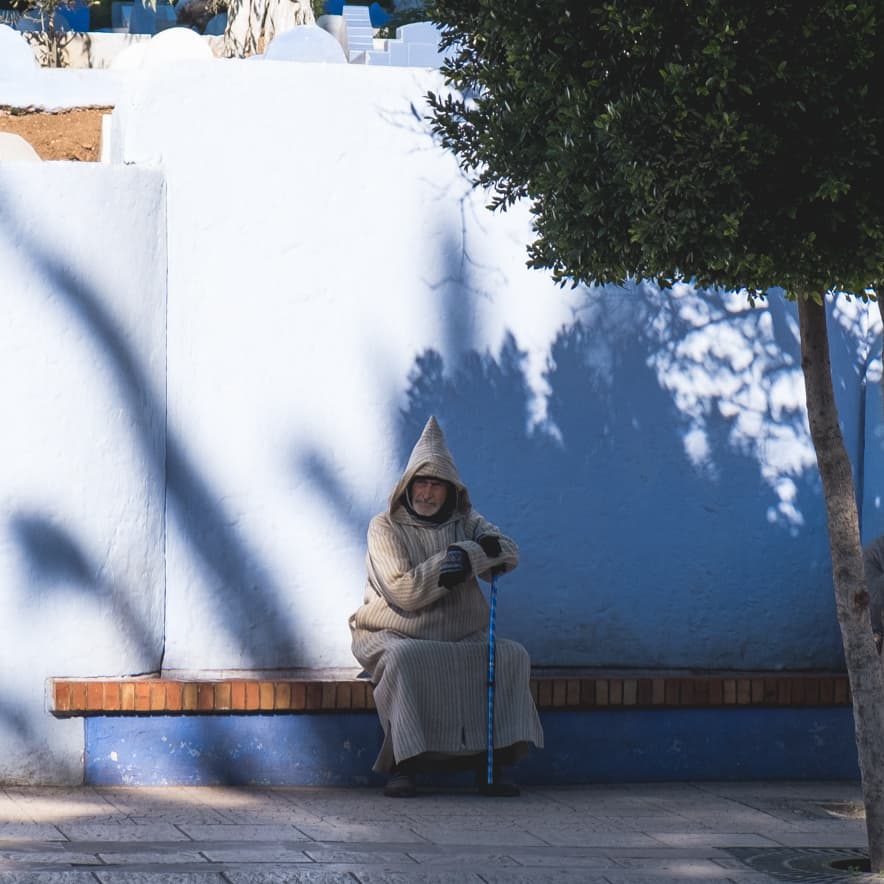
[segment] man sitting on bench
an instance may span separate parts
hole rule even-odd
[[[503,770],[527,752],[528,745],[543,746],[542,727],[529,689],[530,661],[526,648],[512,640],[495,640],[494,788],[486,791],[488,605],[476,579],[515,569],[519,557],[517,545],[475,511],[435,418],[430,417],[393,492],[387,509],[371,519],[368,531],[367,576],[364,603],[350,618],[353,654],[370,675],[384,739],[374,770],[391,773],[384,791],[390,797],[410,797],[416,794],[415,772],[434,765],[475,769],[478,788],[491,794],[519,795],[519,790]]]

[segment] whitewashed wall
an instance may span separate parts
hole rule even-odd
[[[51,719],[42,706],[48,676],[352,666],[346,618],[362,601],[366,523],[383,504],[428,414],[437,414],[478,508],[521,542],[523,563],[501,588],[500,630],[526,643],[537,665],[729,669],[823,669],[841,666],[821,494],[805,419],[795,313],[779,296],[752,308],[738,295],[705,298],[686,287],[670,295],[648,287],[563,290],[524,266],[531,221],[525,206],[494,217],[428,132],[424,93],[442,84],[433,72],[337,65],[231,61],[176,65],[127,75],[113,118],[115,167],[44,164],[0,166],[0,420],[0,676],[0,781],[67,782],[81,776],[82,724]],[[842,303],[832,309],[832,350],[847,442],[860,478],[881,475],[881,442],[866,402],[866,365],[881,336],[876,311]],[[866,488],[865,536],[884,530],[880,496]]]
[[[78,782],[82,777],[82,722],[51,720],[44,707],[45,680],[58,675],[117,675],[157,670],[163,649],[164,595],[165,266],[166,249],[163,177],[155,170],[68,163],[0,163],[0,578],[0,782]]]
[[[362,599],[365,525],[381,506],[428,413],[437,413],[478,506],[522,543],[524,565],[508,580],[500,623],[543,665],[727,668],[823,668],[841,665],[819,483],[806,424],[794,308],[777,296],[753,309],[741,296],[703,298],[684,287],[672,298],[649,287],[563,290],[523,265],[531,231],[526,206],[493,217],[428,131],[424,94],[442,85],[436,72],[248,61],[185,67],[133,81],[114,117],[119,161],[163,163],[169,190],[169,361],[168,590],[166,668],[185,670],[352,666],[346,620]],[[833,348],[848,444],[857,465],[864,455],[860,420],[869,329],[865,307],[833,311]]]
[[[399,418],[410,373],[421,353],[434,347],[453,367],[476,347],[498,353],[510,329],[517,327],[537,386],[549,343],[576,300],[524,268],[525,213],[494,220],[458,173],[455,162],[427,138],[421,95],[438,80],[429,73],[286,63],[235,62],[170,71],[167,79],[141,80],[117,109],[115,148],[125,162],[162,161],[169,187],[169,375],[170,397],[167,667],[174,669],[353,665],[346,619],[362,598],[365,526],[392,486],[402,453]]]

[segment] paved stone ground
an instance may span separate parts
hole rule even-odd
[[[670,884],[676,882],[834,881],[848,877],[827,864],[834,857],[859,857],[866,846],[859,787],[853,783],[676,783],[527,788],[519,799],[492,799],[461,791],[428,792],[415,799],[387,799],[374,789],[177,787],[159,788],[0,788],[0,884],[211,884],[282,884],[286,882],[369,884],[544,884],[549,881],[588,884]]]

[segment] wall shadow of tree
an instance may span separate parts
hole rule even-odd
[[[33,603],[41,608],[44,604],[51,609],[53,593],[75,592],[96,602],[98,606],[113,609],[114,622],[128,634],[141,659],[153,659],[162,648],[157,646],[156,637],[148,632],[139,613],[123,593],[115,592],[114,586],[101,576],[101,564],[90,560],[84,549],[69,530],[54,523],[42,515],[19,512],[9,519],[10,533],[22,552],[30,579],[29,588]]]
[[[712,307],[704,316],[703,297],[695,296],[690,310],[675,310],[665,294],[637,286],[630,290],[587,291],[587,303],[602,297],[604,306],[561,330],[549,351],[547,426],[530,426],[532,391],[526,381],[524,353],[510,334],[497,356],[468,349],[449,366],[433,348],[415,358],[398,429],[399,462],[403,465],[429,414],[438,416],[477,508],[520,541],[523,565],[502,584],[500,629],[529,646],[535,665],[717,669],[840,669],[843,663],[830,580],[821,493],[803,413],[793,396],[799,366],[792,306],[773,297],[765,311],[733,321],[716,293],[705,295]],[[364,533],[371,511],[353,511],[347,489],[337,484],[318,451],[298,464],[338,507],[350,530]],[[835,331],[833,349],[838,363],[854,364],[856,337]],[[686,354],[676,347],[699,331],[707,340]],[[692,457],[687,437],[703,431],[702,458]],[[677,374],[696,387],[692,398],[672,380]],[[726,330],[736,340],[716,354]],[[604,309],[609,320],[596,323]]]
[[[172,429],[165,426],[165,398],[154,387],[125,340],[125,336],[103,304],[103,297],[43,245],[32,240],[20,245],[32,265],[39,268],[51,289],[59,294],[78,321],[98,346],[117,381],[122,399],[135,424],[136,436],[151,467],[151,480],[165,492],[166,505],[211,580],[218,602],[226,612],[223,622],[235,641],[248,650],[255,637],[250,627],[256,602],[269,615],[261,639],[262,644],[281,648],[291,641],[280,600],[282,592],[260,559],[229,523],[209,483],[187,453]],[[78,551],[76,539],[69,535],[64,540],[69,555],[84,560],[85,554]],[[3,216],[11,228],[15,222],[5,212]],[[34,513],[21,517],[34,522]]]
[[[598,341],[599,330],[579,322],[561,331],[550,353],[548,418],[556,434],[527,426],[529,394],[521,367],[525,357],[511,336],[497,358],[473,353],[447,372],[439,353],[430,350],[417,358],[402,419],[402,462],[429,414],[437,414],[478,509],[521,542],[523,566],[503,583],[500,628],[529,647],[535,665],[570,666],[729,668],[839,668],[842,660],[824,548],[825,526],[815,468],[788,477],[794,491],[790,511],[801,515],[797,525],[770,518],[781,502],[750,450],[734,445],[732,421],[710,412],[705,423],[706,462],[698,466],[686,456],[684,441],[690,425],[648,362],[658,344],[638,327],[614,340]],[[787,306],[774,302],[774,342],[794,355],[795,343],[786,330]],[[667,319],[664,340],[683,341],[688,331],[677,316]],[[641,291],[620,294],[636,314]],[[689,373],[695,368],[683,359],[669,368]],[[769,402],[761,419],[774,422]],[[591,369],[607,359],[606,373]]]
[[[282,649],[290,646],[292,638],[281,601],[282,591],[260,559],[227,520],[209,483],[184,450],[184,445],[165,424],[165,397],[154,385],[127,342],[125,334],[106,307],[110,296],[99,291],[55,252],[31,233],[33,228],[11,207],[0,206],[0,227],[13,239],[24,262],[39,271],[48,290],[52,291],[103,356],[108,370],[113,376],[150,474],[147,478],[161,500],[165,495],[166,507],[200,563],[214,593],[216,605],[224,612],[221,622],[235,644],[256,659],[267,654],[267,649]],[[37,594],[60,578],[77,578],[65,584],[92,598],[106,598],[113,589],[99,581],[85,546],[70,526],[60,527],[46,514],[21,511],[11,514],[8,527],[38,580],[27,589]],[[118,611],[143,648],[154,647],[152,670],[161,670],[163,647],[133,618],[125,604],[120,609],[119,594],[114,593]],[[214,774],[217,782],[224,782],[234,761],[229,759]],[[256,609],[261,615],[260,630],[254,629]]]

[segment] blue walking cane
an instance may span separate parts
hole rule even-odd
[[[489,642],[487,695],[487,760],[486,783],[489,790],[493,790],[493,772],[494,750],[493,738],[494,712],[495,647],[495,615],[498,574],[493,572],[492,577],[490,595]]]
[[[494,706],[495,684],[495,623],[497,584],[498,575],[506,571],[501,565],[492,571],[490,598],[489,641],[487,695],[487,743],[486,766],[486,783],[479,788],[482,793],[489,796],[508,797],[520,794],[519,790],[510,782],[494,782]]]

